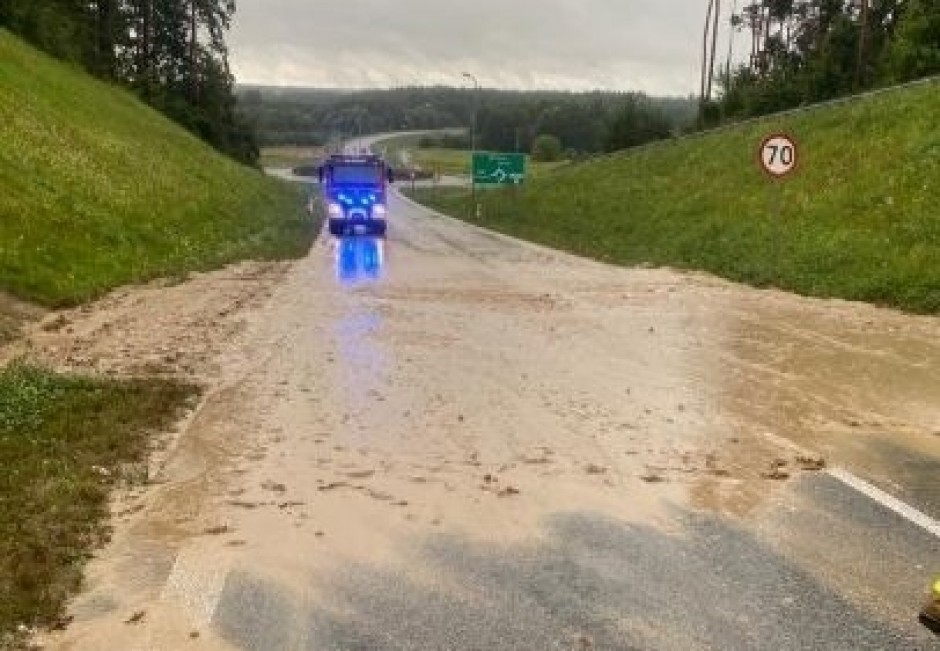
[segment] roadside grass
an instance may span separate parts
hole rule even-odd
[[[158,379],[115,381],[56,375],[36,367],[13,364],[0,372],[0,514],[0,648],[15,648],[17,626],[53,625],[61,615],[65,600],[80,587],[82,567],[94,549],[108,539],[109,489],[122,482],[140,482],[146,478],[146,457],[150,447],[148,432],[169,426],[186,407],[191,407],[198,390],[191,386]]]
[[[423,136],[419,134],[406,134],[391,137],[381,141],[372,147],[375,151],[384,152],[385,159],[397,166],[416,165],[422,169],[447,175],[469,176],[470,171],[470,152],[466,150],[459,150],[437,147],[423,148],[419,146]]]
[[[323,148],[313,147],[279,146],[281,147],[270,147],[262,148],[260,162],[263,168],[292,168],[299,165],[305,164],[309,164],[319,159],[323,154]]]
[[[265,259],[299,257],[307,251],[319,227],[303,211],[303,189],[232,162],[136,99],[132,94],[94,79],[80,71],[46,56],[0,29],[0,212],[0,289],[22,298],[56,308],[88,301],[117,286],[162,277],[184,277],[188,272],[215,268],[244,258]]]
[[[419,149],[419,144],[422,136],[413,134],[393,136],[373,145],[372,151],[382,154],[383,158],[395,166],[404,165],[408,159],[415,151]]]
[[[563,167],[537,177],[521,189],[481,191],[482,218],[475,223],[516,236],[616,264],[669,266],[702,270],[758,286],[773,286],[807,295],[867,301],[922,313],[940,313],[940,128],[940,82],[863,99],[853,103],[745,125],[740,128],[662,144]],[[793,178],[774,185],[757,167],[757,150],[764,135],[782,130],[792,134],[800,144],[802,160]],[[467,189],[418,189],[413,197],[459,219],[474,214]]]
[[[411,150],[412,162],[423,169],[449,176],[470,176],[470,155],[468,151],[440,148],[417,148]]]
[[[563,168],[573,163],[569,160],[565,160],[550,162],[537,162],[529,158],[527,165],[527,179],[537,179]]]
[[[380,142],[379,147],[386,147],[386,156],[396,163],[400,162],[403,155],[413,164],[425,170],[438,172],[443,175],[469,177],[471,169],[471,151],[436,147],[422,148],[418,146],[421,137],[409,136],[400,137]],[[529,178],[537,178],[547,173],[569,164],[569,161],[548,162],[535,162],[530,156],[527,161],[527,171]]]

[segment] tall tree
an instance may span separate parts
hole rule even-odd
[[[722,101],[727,115],[764,113],[861,90],[905,76],[898,73],[900,62],[907,58],[921,67],[909,73],[912,77],[930,73],[930,48],[939,38],[928,29],[908,29],[911,24],[925,25],[924,16],[940,12],[940,5],[934,0],[754,0],[743,7],[736,23],[750,28],[752,35],[752,56],[748,66],[728,76]],[[904,33],[914,34],[909,40]]]
[[[79,63],[98,76],[117,81],[137,90],[143,99],[222,150],[248,161],[243,155],[254,148],[242,144],[249,133],[238,121],[234,108],[234,82],[229,69],[225,37],[235,11],[235,0],[0,0],[0,22],[56,56]]]
[[[940,74],[940,4],[933,0],[907,0],[904,4],[904,10],[897,24],[893,39],[886,47],[881,61],[884,79],[889,82],[901,82],[931,75]]]
[[[711,35],[711,46],[706,93],[706,101],[710,101],[712,96],[712,91],[715,73],[715,65],[717,49],[717,44],[719,21],[721,10],[721,4],[720,0],[714,0],[714,11]]]
[[[102,77],[112,79],[116,77],[116,51],[117,43],[120,38],[118,28],[118,6],[116,0],[95,0],[94,5],[90,10],[94,17],[93,63],[95,72]]]
[[[701,81],[700,86],[700,102],[703,107],[709,96],[708,91],[708,84],[709,46],[710,36],[712,31],[713,15],[717,15],[716,0],[708,0],[706,15],[704,26],[702,46]]]
[[[631,147],[666,138],[670,136],[670,124],[661,111],[650,105],[642,95],[631,95],[615,115],[611,123],[605,145],[605,150],[610,152]]]
[[[154,0],[137,0],[136,12],[138,28],[136,32],[136,59],[133,73],[130,81],[136,85],[146,101],[150,101],[153,96],[153,87],[155,80],[155,63],[153,55],[154,15]]]
[[[190,100],[193,105],[198,105],[199,99],[199,59],[198,55],[199,45],[198,40],[200,16],[199,15],[199,6],[197,0],[189,0],[189,67],[190,93]]]
[[[870,0],[860,0],[861,5],[859,23],[858,49],[855,82],[855,88],[859,89],[863,87],[867,76],[865,70],[867,66],[866,54],[866,50],[868,43],[870,4]]]

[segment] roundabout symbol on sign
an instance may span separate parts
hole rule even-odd
[[[785,134],[773,134],[762,141],[759,154],[762,167],[766,173],[775,178],[781,178],[792,172],[796,167],[798,160],[798,151],[796,143],[791,137]]]

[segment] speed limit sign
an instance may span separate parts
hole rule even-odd
[[[774,134],[765,138],[761,144],[759,154],[761,166],[765,172],[775,178],[783,178],[796,168],[798,160],[798,149],[795,140],[787,134]]]

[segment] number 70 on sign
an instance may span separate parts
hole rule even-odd
[[[775,178],[783,178],[796,168],[799,157],[797,144],[793,138],[785,134],[773,134],[763,139],[760,147],[759,156],[762,168],[766,173]]]

